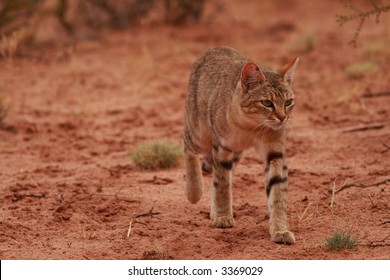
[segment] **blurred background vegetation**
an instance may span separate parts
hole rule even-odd
[[[0,0],[0,54],[5,57],[14,55],[21,46],[26,45],[58,44],[62,45],[76,40],[91,39],[98,37],[102,30],[109,29],[119,29],[137,25],[151,25],[161,23],[181,25],[199,21],[201,17],[205,0]]]
[[[11,57],[16,54],[24,47],[38,46],[53,44],[62,46],[69,45],[78,40],[92,40],[101,38],[104,30],[121,29],[139,25],[153,25],[162,24],[183,25],[199,22],[205,9],[206,0],[0,0],[0,57]],[[356,31],[350,43],[356,47],[360,32],[369,18],[375,18],[378,24],[384,13],[389,15],[390,9],[389,1],[371,0],[354,1],[350,0],[340,0],[340,7],[344,6],[347,10],[347,14],[336,15],[335,21],[341,26],[351,22],[357,22],[357,25],[348,25]],[[298,53],[307,52],[314,48],[317,42],[315,34],[306,34],[292,43],[291,51]],[[207,3],[214,3],[217,13],[225,12],[223,1],[217,1],[207,0]],[[286,6],[286,2],[281,0],[259,1],[259,5],[266,3],[275,3],[280,6]]]

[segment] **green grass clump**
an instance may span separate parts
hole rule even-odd
[[[363,62],[356,62],[349,65],[345,68],[345,71],[349,78],[362,78],[363,76],[371,74],[376,72],[378,68],[378,66],[376,62],[372,61],[367,61]]]
[[[295,40],[292,44],[291,47],[291,51],[295,52],[296,53],[307,53],[311,51],[315,46],[317,41],[315,36],[313,35],[303,35]]]
[[[176,145],[172,143],[165,139],[160,140],[152,141],[147,141],[138,145],[135,150],[131,157],[135,165],[142,169],[148,170],[152,170],[169,168],[175,166],[179,163],[179,160],[182,156],[182,150],[180,145]]]
[[[335,231],[330,237],[326,238],[325,244],[326,248],[330,249],[331,250],[350,249],[354,247],[355,247],[357,239],[358,238],[351,236],[350,232],[342,231]]]

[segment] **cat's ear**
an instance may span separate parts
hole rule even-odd
[[[244,91],[245,92],[253,88],[259,83],[263,83],[267,80],[266,79],[264,75],[260,69],[256,64],[252,62],[248,62],[244,67],[241,74],[241,84]]]
[[[279,71],[279,72],[283,78],[283,79],[286,83],[291,84],[292,82],[295,70],[300,60],[297,56],[294,60],[287,64],[282,67]]]

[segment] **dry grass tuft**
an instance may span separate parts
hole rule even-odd
[[[149,170],[164,169],[176,166],[179,162],[179,160],[182,156],[182,150],[180,146],[172,143],[165,139],[161,139],[163,140],[149,141],[142,143],[137,146],[135,152],[131,156],[132,160],[136,166],[140,168],[145,170]]]
[[[82,239],[88,240],[92,240],[97,238],[96,230],[93,229],[87,226],[81,226],[78,231],[79,235]]]
[[[378,69],[378,64],[375,62],[370,60],[368,61],[360,62],[356,62],[348,65],[345,69],[347,76],[351,78],[358,79],[371,74],[375,73]]]
[[[325,243],[325,247],[331,250],[351,249],[352,248],[356,246],[356,244],[357,238],[352,236],[349,232],[345,231],[335,231],[330,237],[326,238]]]
[[[303,35],[295,40],[292,44],[291,46],[291,50],[292,52],[301,54],[303,53],[307,53],[314,49],[315,46],[317,41],[315,36],[313,35]]]
[[[377,57],[384,56],[390,54],[390,48],[389,50],[388,43],[390,42],[380,41],[370,41],[372,42],[368,42],[363,45],[362,50],[364,54],[370,57]]]

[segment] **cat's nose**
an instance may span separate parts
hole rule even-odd
[[[280,116],[278,115],[277,117],[280,121],[282,123],[285,121],[286,117],[287,116]]]

